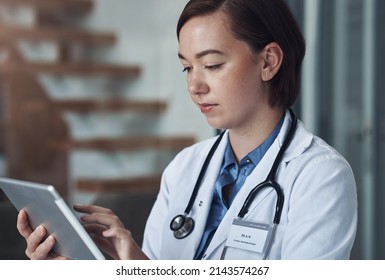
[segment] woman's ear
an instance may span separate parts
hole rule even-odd
[[[264,58],[264,63],[261,74],[262,76],[262,80],[266,82],[269,81],[274,78],[274,77],[278,72],[282,64],[283,59],[284,55],[282,49],[277,43],[273,42],[266,45],[266,46],[262,52],[263,60]]]

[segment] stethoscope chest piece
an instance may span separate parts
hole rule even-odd
[[[180,215],[175,216],[172,220],[170,224],[170,228],[173,232],[174,237],[177,239],[182,239],[188,236],[193,230],[195,225],[194,220],[190,217],[188,217],[185,215],[180,214]]]

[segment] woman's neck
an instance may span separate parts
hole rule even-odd
[[[276,127],[281,119],[284,113],[283,109],[273,108],[262,114],[262,116],[247,126],[240,128],[229,129],[229,139],[235,156],[238,163],[242,159],[249,153],[255,149],[259,146],[269,137]]]

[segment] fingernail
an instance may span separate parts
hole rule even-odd
[[[45,241],[47,245],[52,246],[54,245],[55,241],[54,237],[51,235],[47,237],[46,241]]]
[[[44,230],[43,226],[39,225],[41,226],[38,226],[37,231],[38,229],[38,233],[41,235],[44,234]]]

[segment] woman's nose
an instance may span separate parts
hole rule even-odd
[[[188,80],[188,90],[191,95],[195,95],[204,94],[208,92],[209,91],[209,87],[204,78],[202,77],[197,73],[191,73],[191,74]]]

